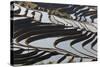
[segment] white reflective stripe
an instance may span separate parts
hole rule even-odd
[[[97,51],[97,42],[93,47],[93,49]],[[94,39],[94,40],[95,41],[97,38]]]
[[[95,18],[94,21],[94,23],[97,23],[97,18]]]
[[[52,23],[58,24],[58,23],[54,18],[53,16],[55,15],[51,15],[50,18]]]
[[[97,32],[97,28],[96,28],[93,26],[89,24],[86,24],[86,25],[90,31],[95,32]]]
[[[41,13],[37,12],[35,12],[34,20],[39,21],[41,18]]]
[[[20,15],[24,15],[25,14],[27,9],[22,7],[21,8],[20,6],[21,10],[19,14]]]
[[[80,15],[84,14],[82,13],[81,13],[76,16],[80,17]]]
[[[63,20],[64,19],[53,15],[54,17],[58,22],[58,24],[60,24],[64,25],[65,24],[66,26],[66,22]]]
[[[14,17],[10,19],[13,20],[17,20],[22,19],[26,19],[28,17]]]
[[[66,40],[59,43],[59,45],[58,43],[56,47],[67,51],[77,55],[83,57],[88,57],[76,51],[72,48],[70,44],[74,39],[69,40],[71,39],[68,40],[67,42]],[[66,46],[66,44],[67,44],[67,45]]]
[[[89,30],[86,25],[85,22],[80,22],[81,26],[88,31],[89,31]]]
[[[73,20],[65,19],[67,22],[65,25],[69,24],[73,26],[74,27],[79,27],[81,29],[85,29],[89,31],[96,32],[97,32],[97,24],[96,23],[92,23],[82,22],[75,21]]]
[[[36,11],[31,10],[28,10],[27,15],[27,17],[32,17],[35,16],[31,13]]]
[[[73,14],[69,15],[74,19],[77,17]]]
[[[85,17],[87,21],[88,22],[92,22],[92,19],[90,17],[92,16],[90,15]]]
[[[88,10],[90,11],[96,11],[96,10],[91,8],[91,9]]]
[[[14,8],[11,9],[15,11],[18,10],[20,7],[16,4],[14,4]]]
[[[91,45],[93,42],[93,40],[94,42],[97,37],[95,35],[95,38],[90,42],[86,45],[85,44],[84,48],[96,55],[96,52],[95,51],[91,49]],[[89,39],[93,38],[95,34],[93,34]],[[87,40],[86,39],[86,41],[87,41]]]
[[[63,19],[67,22],[64,23],[67,23],[68,27],[69,25],[75,27],[79,27],[74,23],[75,22],[67,19]]]
[[[47,12],[39,11],[42,13],[42,17],[41,22],[46,23],[52,23],[49,18],[49,16]]]
[[[77,11],[75,12],[78,13],[80,11],[88,9],[90,7],[85,7],[81,9],[80,9]]]
[[[14,9],[14,11],[19,9],[20,7],[21,10],[19,14],[17,15],[24,15],[25,14],[27,9],[23,7],[19,6],[21,5],[15,4],[14,5],[16,6],[13,6],[17,9]]]

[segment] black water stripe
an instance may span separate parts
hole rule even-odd
[[[22,29],[18,31],[15,33],[14,34],[14,38],[24,33],[29,32],[33,30],[35,31],[38,30],[53,30],[64,29],[65,27],[60,25],[56,25],[54,26],[33,26],[28,28]]]
[[[26,8],[25,13],[23,16],[27,16],[29,10],[27,9]]]
[[[97,14],[94,15],[90,17],[92,19],[92,23],[93,23],[95,18],[97,18]]]
[[[96,14],[96,11],[91,11],[83,13],[84,16],[87,16]]]
[[[29,53],[23,54],[16,54],[18,55],[14,54],[14,58],[15,58],[18,59],[16,58],[20,59],[21,58],[25,58],[35,55],[40,51],[38,50],[34,50],[34,51]]]
[[[14,54],[21,54],[24,50],[25,49],[20,49],[15,51],[11,50],[11,52]]]
[[[86,18],[85,17],[90,15],[92,14],[87,14],[87,12],[82,13],[79,17],[80,17],[78,21],[81,21],[82,19],[83,16],[86,20]]]
[[[96,45],[97,41],[97,39],[91,44],[91,48],[92,48]]]
[[[77,13],[75,13],[76,18],[73,20],[77,20],[78,15],[81,13],[87,12],[89,9],[85,10],[82,10]],[[80,17],[81,17],[81,16],[80,15]]]
[[[57,63],[61,63],[67,56],[68,55],[65,55],[57,61]]]
[[[16,20],[14,21],[13,19],[14,31],[15,31],[19,29],[24,28],[30,26],[32,26],[32,23],[30,22],[34,21],[30,18],[25,18],[27,19]]]
[[[73,55],[71,59],[69,59],[68,63],[71,63],[74,59],[75,57]]]
[[[74,44],[85,40],[92,36],[93,33],[88,34],[90,35],[85,35],[88,33],[85,33],[82,37],[78,38],[71,42],[71,46],[74,45]]]
[[[30,57],[25,58],[27,57],[23,58],[17,59],[14,60],[14,64],[18,64],[22,63],[20,64],[27,62],[27,60],[30,60],[35,59],[39,57],[40,57],[46,53],[46,51],[43,52],[39,54],[34,56],[34,55]]]
[[[32,31],[28,33],[24,34],[23,34],[15,40],[17,40],[17,42],[18,42],[28,37],[33,35],[37,35],[45,33],[48,33],[59,32],[61,33],[63,31],[69,33],[71,32],[72,34],[76,33],[76,30],[71,29],[67,30],[61,30],[57,29],[59,30],[43,30],[45,31],[42,30]],[[72,33],[72,31],[73,31],[73,32]]]
[[[22,65],[30,65],[44,60],[48,59],[53,56],[56,55],[58,55],[58,53],[52,52],[51,53],[37,58],[33,59],[32,60],[25,63]]]
[[[93,61],[98,61],[97,57],[96,59],[91,60]]]
[[[86,54],[79,51],[73,47],[72,46],[73,45],[76,43],[77,43],[84,40],[89,38],[89,36],[90,38],[93,33],[90,33],[90,34],[86,36],[82,36],[82,37],[75,40],[70,43],[72,44],[70,44],[73,49],[74,49],[78,52],[87,56],[95,58],[96,57],[92,56]]]
[[[49,33],[57,31],[62,31],[60,30],[38,30],[34,31],[34,30],[25,34],[20,35],[16,40],[18,42],[28,37],[35,35],[37,35],[45,33]]]
[[[42,21],[43,13],[41,13],[40,17],[40,21],[39,19],[40,23]]]
[[[77,21],[81,21],[82,16],[86,19],[85,17],[87,16],[91,16],[95,14],[91,14],[90,12],[85,12],[80,15],[80,19]]]
[[[76,11],[80,10],[84,8],[84,6],[77,6],[75,10],[74,11],[76,14]]]
[[[64,31],[56,31],[54,32],[48,33],[39,35],[32,37],[31,37],[26,41],[27,43],[40,39],[51,37],[64,36],[71,35],[76,33],[78,32],[70,32],[66,31],[68,32]]]
[[[19,14],[21,12],[21,8],[17,9],[19,10],[13,11],[14,13],[14,15]]]
[[[73,37],[73,35],[71,36],[72,35],[64,37],[56,40],[54,43],[55,46],[59,43],[63,41],[65,41],[73,39],[78,38],[84,35],[80,34],[82,33],[80,32],[76,34],[75,33]]]
[[[86,46],[87,44],[94,40],[94,39],[97,35],[97,32],[93,37],[87,40],[83,43],[82,42],[82,47]]]
[[[77,7],[73,6],[75,7],[71,6],[73,7],[68,8],[67,7],[65,11],[69,14],[72,14],[76,12],[75,10],[74,12],[74,8],[78,7],[76,6]]]
[[[80,12],[75,13],[75,16],[79,15],[80,13],[84,13],[88,12],[89,8],[88,9],[82,10],[78,11]]]
[[[32,17],[34,20],[35,12],[34,10],[31,14],[33,15]]]

